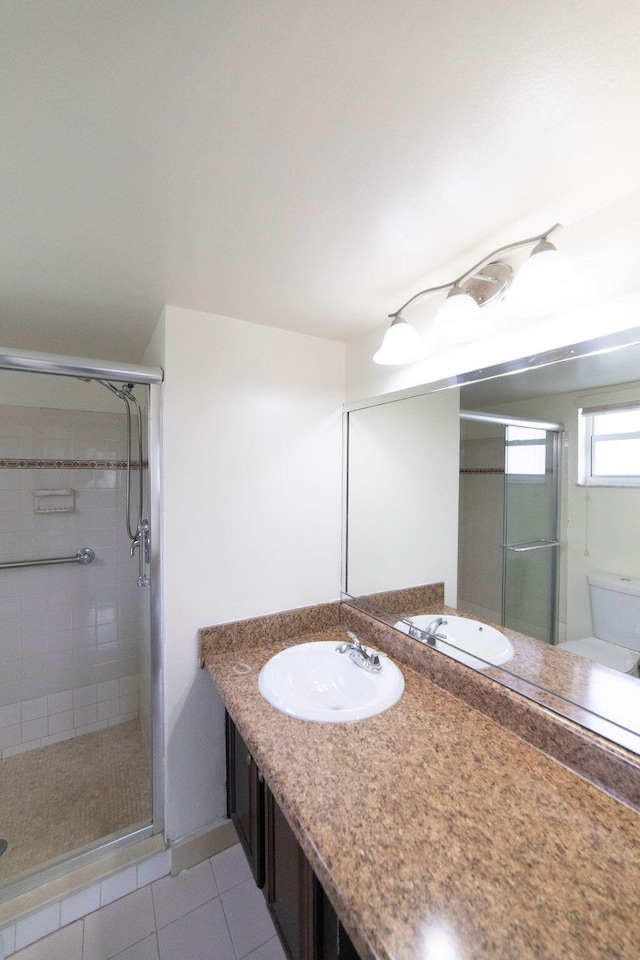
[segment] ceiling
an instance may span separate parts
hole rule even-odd
[[[640,7],[636,0],[540,0],[530,4],[499,0],[481,7],[466,0],[137,0],[4,0],[0,6],[0,198],[3,228],[0,243],[0,342],[5,346],[139,362],[165,303],[347,341],[379,325],[390,311],[423,286],[446,281],[493,247],[543,230],[558,220],[570,228],[617,209],[615,236],[606,240],[613,275],[630,233],[640,251],[638,204],[632,225],[620,224],[620,203],[640,190]],[[637,283],[639,256],[623,261]]]

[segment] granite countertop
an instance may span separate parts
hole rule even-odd
[[[608,668],[577,654],[485,619],[484,621],[508,636],[514,648],[514,657],[501,668],[486,667],[485,673],[514,690],[519,691],[571,719],[640,755],[640,712],[638,708],[640,681],[636,678]],[[452,615],[474,619],[473,614],[444,605],[444,584],[426,584],[419,587],[398,590],[351,599],[354,605],[391,624],[397,619],[425,615]],[[449,655],[456,656],[450,647]]]
[[[228,709],[362,958],[421,960],[601,960],[605,958],[639,958],[640,816],[422,674],[414,642],[394,631],[389,651],[405,674],[405,692],[399,703],[387,712],[354,724],[313,724],[291,718],[271,707],[259,694],[257,680],[260,667],[281,647],[311,639],[344,640],[346,627],[339,611],[323,618],[309,614],[306,621],[293,624],[266,617],[251,632],[233,625],[201,631],[202,659]],[[425,657],[444,657],[423,647]],[[411,654],[405,661],[403,644]]]

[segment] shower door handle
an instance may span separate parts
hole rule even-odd
[[[501,544],[502,548],[514,552],[524,552],[558,546],[560,545],[560,541],[556,540],[539,540],[521,543]]]
[[[131,544],[131,555],[133,558],[136,548],[138,548],[139,572],[137,582],[140,587],[149,586],[150,580],[146,573],[146,567],[150,562],[150,526],[149,521],[143,520],[138,524],[136,537]]]

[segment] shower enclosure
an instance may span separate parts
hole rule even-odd
[[[0,353],[0,746],[0,889],[9,897],[95,858],[102,852],[162,830],[162,770],[160,756],[161,670],[158,599],[158,427],[160,370],[12,351]]]
[[[558,435],[562,425],[523,420],[461,410],[458,608],[550,643],[555,643],[557,634],[556,614],[559,542],[558,537]]]

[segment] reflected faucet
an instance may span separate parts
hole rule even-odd
[[[443,633],[442,634],[437,632],[439,627],[448,624],[447,618],[439,616],[430,622],[424,631],[427,638],[443,640],[447,640],[447,635]]]

